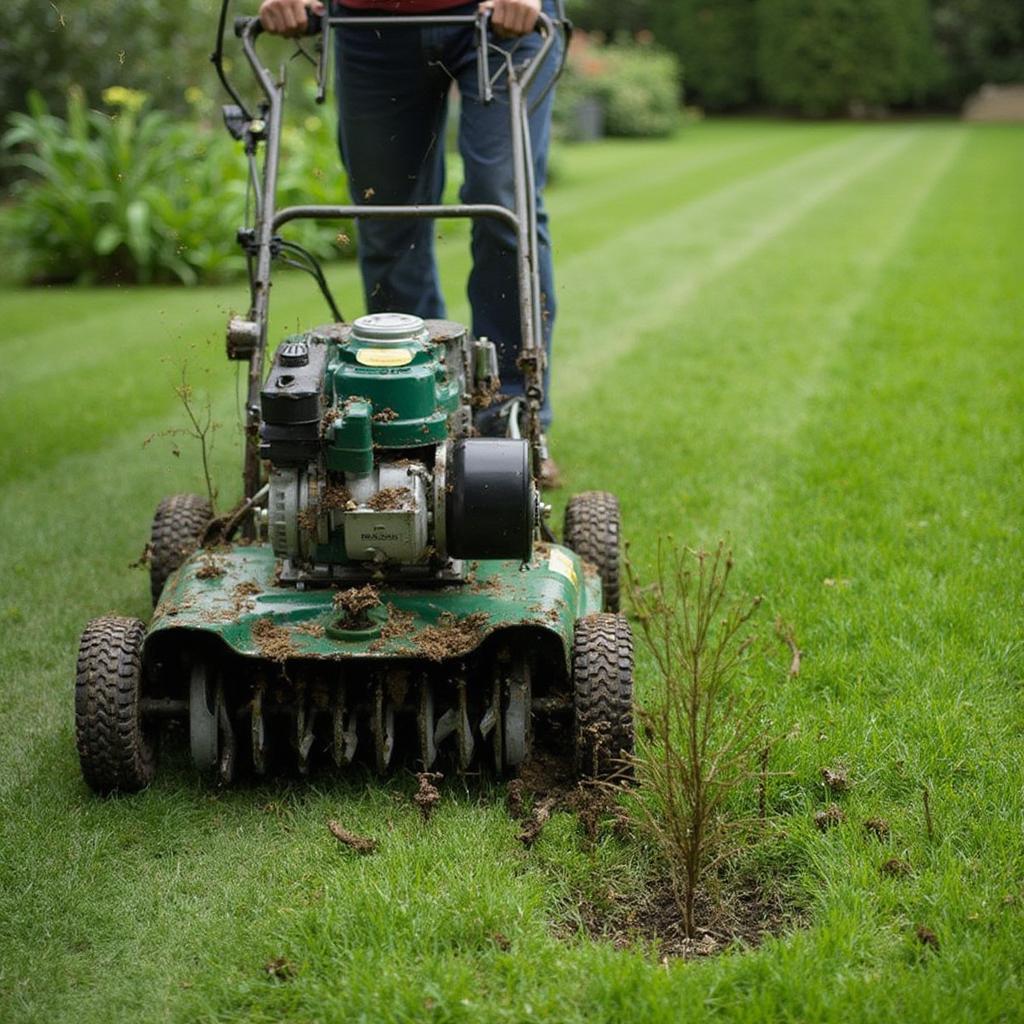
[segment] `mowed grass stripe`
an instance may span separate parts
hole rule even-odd
[[[853,185],[862,176],[900,154],[914,139],[914,131],[867,134],[807,154],[664,214],[654,232],[647,225],[628,230],[565,264],[558,286],[565,295],[563,307],[571,305],[576,312],[570,325],[561,322],[553,380],[553,394],[558,403],[577,401],[593,382],[602,380],[610,364],[627,357],[647,332],[658,332],[679,318],[680,311],[710,284],[780,236],[814,208]],[[616,271],[616,288],[609,293],[605,275],[613,265]]]
[[[230,385],[238,369],[225,364],[223,356],[223,329],[229,313],[245,305],[245,288],[239,286],[190,292],[153,291],[136,294],[112,288],[105,327],[97,332],[96,312],[76,312],[75,293],[53,296],[53,313],[38,318],[36,331],[19,334],[17,322],[7,329],[23,346],[5,388],[9,389],[0,408],[0,435],[18,432],[18,424],[34,419],[36,428],[14,448],[0,452],[0,481],[50,472],[64,455],[101,446],[112,424],[129,425],[161,408],[176,422],[180,418],[172,388],[185,364],[196,387],[215,392]],[[756,188],[762,174],[772,174],[781,159],[786,167],[802,167],[808,150],[828,149],[835,133],[786,132],[777,143],[766,142],[748,161],[737,161],[727,138],[725,156],[709,153],[710,171],[693,176],[684,159],[676,160],[674,146],[661,149],[672,171],[668,180],[677,205],[713,191],[720,203],[733,194],[727,182],[736,181],[741,194]],[[275,285],[272,303],[273,335],[308,327],[323,320],[320,300],[306,279],[283,274]],[[45,415],[45,385],[53,373],[55,353],[62,353],[61,370],[75,374],[79,385],[102,400],[85,403],[76,409],[72,426],[60,415]],[[450,304],[457,315],[466,315],[461,289],[468,262],[465,239],[455,237],[438,247],[442,272],[449,285]],[[561,226],[569,239],[586,227],[588,242],[616,235],[617,226],[584,210],[565,218]],[[360,309],[355,267],[350,264],[331,271],[345,310]],[[649,205],[642,213],[658,218],[668,193],[644,189]],[[730,165],[725,173],[717,169],[722,162]],[[620,188],[618,173],[610,179]]]
[[[612,487],[622,494],[635,557],[646,566],[662,528],[696,543],[728,525],[741,552],[739,584],[769,593],[770,609],[795,620],[806,656],[800,679],[784,683],[786,655],[776,657],[772,711],[789,736],[772,767],[797,773],[774,781],[769,796],[784,836],[765,850],[812,912],[811,927],[750,953],[664,968],[655,958],[550,936],[557,900],[597,879],[628,889],[639,868],[610,841],[588,850],[570,819],[557,814],[528,856],[520,849],[497,792],[451,788],[429,828],[420,825],[405,777],[213,792],[174,767],[136,801],[90,800],[78,779],[70,727],[70,670],[77,627],[100,605],[145,613],[145,578],[123,569],[160,493],[195,484],[195,457],[141,451],[137,439],[162,422],[155,414],[62,462],[59,474],[19,481],[0,494],[7,540],[0,550],[2,695],[3,777],[11,782],[0,799],[0,930],[9,938],[0,965],[0,1018],[15,1020],[483,1020],[638,1021],[713,1020],[1013,1020],[1020,1016],[1020,904],[1003,902],[1019,890],[1021,717],[1019,637],[1021,388],[1021,206],[1012,173],[1024,136],[944,126],[923,128],[906,148],[819,204],[704,289],[561,412],[555,449],[577,487]],[[809,821],[824,800],[819,767],[843,759],[852,771],[847,826],[822,836]],[[329,817],[384,839],[380,855],[360,861],[335,848],[323,825]],[[917,787],[923,777],[932,787],[938,840],[925,843]],[[894,839],[885,847],[863,837],[860,822],[870,814],[891,818]],[[884,878],[877,865],[890,854],[908,858],[911,876]],[[284,955],[297,971],[287,983],[269,979],[264,964]],[[634,253],[600,271],[613,295]],[[937,955],[912,937],[918,921],[939,931]],[[218,417],[231,418],[233,395],[218,393]],[[217,464],[232,480],[237,467],[224,449]],[[71,377],[66,402],[88,399]],[[615,304],[616,317],[626,331],[630,310]],[[767,481],[751,504],[759,468]]]
[[[751,491],[762,502],[771,486],[770,461],[800,420],[802,406],[859,303],[869,298],[882,266],[928,189],[916,172],[925,164],[934,178],[955,153],[961,128],[950,128],[885,139],[884,160],[868,147],[861,176],[846,179],[844,170],[819,183],[821,201],[772,235],[762,228],[762,246],[740,254],[733,267],[695,288],[691,281],[716,257],[674,266],[673,280],[649,296],[624,286],[620,315],[598,322],[584,338],[587,348],[556,362],[555,392],[557,421],[553,433],[557,449],[565,452],[571,490],[603,485],[591,470],[602,468],[609,434],[589,431],[582,409],[601,408],[608,422],[616,425],[616,481],[627,505],[627,522],[639,523],[645,535],[682,529],[701,536],[747,531]],[[744,221],[718,225],[718,236],[748,232],[761,225]],[[587,376],[592,363],[604,364],[604,376]],[[776,208],[762,225],[785,215]],[[683,302],[671,303],[673,286]]]
[[[777,467],[773,501],[756,533],[749,584],[777,595],[774,609],[798,624],[806,654],[800,683],[775,686],[771,710],[777,722],[801,722],[800,734],[787,740],[786,761],[799,778],[813,778],[822,765],[844,763],[857,782],[844,804],[851,825],[805,845],[810,855],[807,890],[816,893],[816,927],[807,940],[793,943],[792,978],[807,978],[802,991],[777,983],[762,996],[765,1015],[816,1005],[811,979],[832,995],[828,1019],[840,1017],[838,1006],[889,1019],[1014,1020],[1024,1014],[1024,994],[1018,985],[1024,913],[1017,896],[1024,853],[1024,820],[1017,767],[1024,755],[1024,715],[1020,701],[1024,653],[1020,640],[1021,525],[1024,382],[1024,299],[1017,284],[1024,273],[1024,207],[1014,187],[1024,136],[974,128],[887,262],[873,297],[858,313],[794,440],[793,458]],[[883,809],[892,830],[892,844],[867,843],[859,824]],[[844,971],[821,951],[826,940],[859,952],[863,971]],[[921,958],[912,932],[917,922],[928,925],[940,938],[942,957]],[[880,861],[894,854],[911,865],[911,878],[894,883],[879,872]],[[927,839],[920,787],[928,786],[936,823],[934,840]]]

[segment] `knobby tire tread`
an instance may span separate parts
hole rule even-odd
[[[198,546],[205,530],[214,515],[210,501],[206,498],[195,494],[178,494],[167,497],[160,502],[153,519],[150,541],[150,577],[152,602],[155,607],[170,575],[183,564]]]
[[[136,792],[149,784],[155,771],[155,750],[144,729],[139,707],[142,678],[142,650],[146,627],[139,619],[109,616],[92,620],[82,634],[78,654],[75,693],[76,740],[83,775],[90,787],[99,793]]]
[[[631,629],[624,615],[614,613],[596,613],[582,618],[577,622],[573,648],[573,676],[575,719],[576,766],[579,776],[603,779],[632,777],[630,760],[634,751],[634,730],[632,704],[633,682],[633,646]]]
[[[566,545],[582,558],[591,563],[597,568],[602,581],[604,596],[604,611],[618,613],[620,605],[620,513],[618,499],[608,491],[587,491],[574,496],[566,506],[564,536]]]

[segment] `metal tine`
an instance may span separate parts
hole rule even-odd
[[[419,696],[419,704],[417,712],[417,721],[420,749],[420,757],[424,770],[430,770],[437,756],[433,686],[429,675],[423,672],[420,679]]]
[[[504,753],[502,711],[503,672],[500,667],[496,667],[493,689],[492,706],[495,716],[495,722],[493,733],[492,749],[496,771],[500,774],[504,766]]]
[[[457,730],[458,724],[458,710],[455,708],[448,708],[437,720],[434,735],[434,741],[435,745],[439,745],[443,742]]]
[[[335,765],[340,768],[351,764],[355,755],[358,739],[355,713],[348,713],[346,703],[346,694],[344,682],[337,687],[333,700],[332,711],[333,739],[332,752]]]
[[[251,705],[251,741],[253,769],[256,774],[263,775],[266,771],[266,739],[265,724],[263,716],[263,706],[266,689],[266,682],[261,674],[257,682]]]
[[[460,677],[457,681],[458,705],[456,713],[456,731],[458,736],[459,758],[460,769],[464,771],[469,768],[473,758],[475,748],[475,744],[468,712],[468,702],[467,687],[465,679]]]
[[[310,694],[303,689],[299,695],[296,717],[296,745],[298,756],[298,766],[300,774],[307,775],[309,771],[309,755],[313,745],[314,737],[315,710],[311,705]]]
[[[218,767],[219,775],[222,783],[230,784],[233,779],[235,766],[237,745],[234,731],[224,698],[222,679],[218,679],[215,701],[216,712],[220,729],[222,733],[222,747]]]
[[[384,680],[378,679],[374,686],[374,695],[372,729],[375,745],[375,759],[378,772],[383,773],[390,764],[394,745],[394,708],[385,691]]]

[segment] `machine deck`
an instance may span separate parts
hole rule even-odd
[[[499,630],[529,627],[553,633],[560,639],[568,663],[575,620],[602,608],[601,578],[574,552],[560,545],[538,544],[530,561],[484,560],[470,563],[467,581],[430,588],[378,586],[379,603],[368,611],[369,626],[352,629],[343,609],[336,606],[337,589],[298,589],[274,583],[278,564],[268,545],[241,546],[198,552],[168,581],[149,628],[146,645],[174,630],[216,635],[237,655],[280,661],[293,658],[334,660],[411,658],[437,662],[468,654]]]

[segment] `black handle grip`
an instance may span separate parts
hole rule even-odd
[[[307,24],[304,36],[314,36],[320,34],[323,28],[323,15],[315,13],[308,5],[306,8]]]

